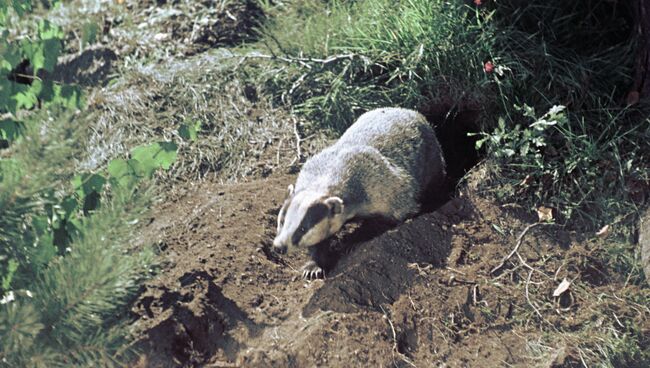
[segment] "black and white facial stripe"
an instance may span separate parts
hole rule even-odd
[[[330,209],[328,206],[323,203],[315,203],[309,207],[305,213],[305,215],[291,237],[291,242],[295,245],[299,244],[302,238],[309,230],[314,228],[317,224],[325,219],[329,215]]]

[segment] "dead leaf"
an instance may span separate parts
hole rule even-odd
[[[553,220],[553,209],[542,206],[541,206],[537,208],[537,212],[538,216],[540,222],[549,222]]]
[[[572,283],[565,278],[563,280],[558,286],[553,293],[553,297],[558,297],[569,289],[569,287],[571,284]]]
[[[565,362],[567,357],[566,346],[562,346],[557,349],[554,350],[550,357],[547,367],[552,368],[561,367],[565,365]]]
[[[604,238],[608,236],[610,231],[609,232],[610,227],[609,225],[605,225],[597,232],[596,233],[597,236]]]
[[[529,175],[527,175],[520,183],[519,185],[522,186],[528,186],[532,181],[533,180],[531,176]]]

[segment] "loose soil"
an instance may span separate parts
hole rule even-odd
[[[175,194],[161,206],[142,236],[156,240],[165,261],[157,277],[148,282],[133,311],[137,319],[138,346],[142,354],[137,366],[158,367],[262,367],[440,366],[561,366],[579,362],[579,352],[562,340],[548,346],[544,353],[533,349],[535,340],[541,344],[537,308],[546,324],[555,327],[577,327],[598,316],[594,307],[580,297],[579,289],[554,298],[550,295],[566,275],[589,281],[596,293],[637,292],[631,287],[608,282],[607,275],[599,274],[600,266],[583,261],[590,258],[588,244],[577,243],[571,234],[540,225],[530,229],[520,248],[522,259],[540,269],[530,273],[515,257],[495,272],[491,272],[516,243],[514,234],[504,234],[505,229],[522,229],[535,218],[505,210],[473,194],[469,186],[434,212],[425,213],[392,229],[376,219],[350,225],[330,243],[340,259],[323,280],[307,281],[300,277],[299,267],[308,260],[306,251],[296,251],[284,256],[273,253],[269,247],[275,232],[276,214],[284,198],[287,185],[296,179],[291,175],[273,175],[267,179],[230,185],[202,182]],[[623,305],[614,310],[648,328],[648,312],[634,313]]]

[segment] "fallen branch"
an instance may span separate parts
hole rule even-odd
[[[316,63],[326,65],[336,61],[347,59],[348,60],[352,60],[358,55],[351,53],[334,55],[324,59],[307,57],[300,57],[285,55],[287,56],[271,55],[256,53],[252,53],[243,56],[240,62],[241,65],[246,59],[252,59],[256,58],[263,59],[277,60],[292,64],[298,64],[311,70],[312,66],[308,63]]]
[[[511,257],[517,254],[518,250],[523,242],[524,237],[527,233],[529,231],[533,228],[539,225],[548,225],[548,223],[537,222],[529,225],[521,232],[517,239],[516,245],[506,257],[504,257],[500,264],[493,268],[490,273],[493,274],[500,270]]]
[[[293,131],[296,138],[296,158],[298,162],[301,162],[302,158],[301,145],[302,140],[299,134],[298,127],[298,121],[294,116],[293,119]]]

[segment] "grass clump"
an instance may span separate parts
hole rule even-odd
[[[373,107],[392,105],[415,108],[424,108],[430,104],[442,103],[450,106],[462,100],[478,103],[486,93],[475,82],[483,79],[483,62],[489,55],[490,39],[489,30],[483,29],[475,11],[458,2],[402,1],[382,1],[328,2],[304,1],[268,9],[268,13],[275,14],[262,31],[270,52],[284,57],[291,64],[271,74],[267,80],[269,88],[299,111],[306,114],[321,127],[342,131],[361,113]]]
[[[574,228],[592,232],[607,224],[617,224],[615,232],[630,234],[632,225],[647,194],[650,181],[650,134],[649,113],[643,105],[629,106],[625,102],[627,92],[632,85],[634,53],[636,41],[631,25],[631,14],[628,6],[598,1],[565,2],[559,1],[533,1],[522,7],[518,2],[506,1],[494,6],[494,26],[499,30],[495,45],[493,58],[506,71],[504,75],[492,75],[492,83],[498,88],[497,109],[491,112],[502,117],[504,124],[495,126],[486,118],[483,129],[492,139],[486,153],[498,162],[499,169],[489,184],[490,191],[505,201],[517,202],[530,210],[542,205],[553,208],[557,212],[556,221]],[[563,106],[562,119],[546,129],[539,129],[545,111]],[[529,144],[537,144],[536,151],[528,150]],[[528,106],[522,114],[522,105]]]

